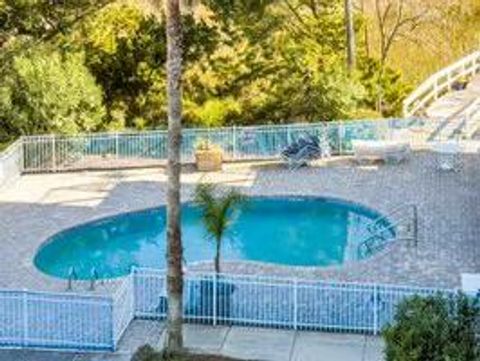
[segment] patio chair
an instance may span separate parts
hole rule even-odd
[[[307,166],[309,162],[321,158],[328,153],[330,155],[330,151],[326,149],[322,151],[319,138],[315,136],[307,134],[307,135],[302,136],[296,141],[287,146],[281,153],[282,159],[288,163],[290,169],[297,169],[303,166]]]

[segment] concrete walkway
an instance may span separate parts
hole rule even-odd
[[[378,337],[359,335],[323,333],[317,332],[299,332],[288,330],[280,330],[240,327],[192,325],[185,325],[184,333],[186,347],[197,353],[219,354],[245,360],[274,361],[383,361],[383,341]],[[165,332],[163,323],[152,321],[137,320],[132,323],[123,338],[117,352],[113,354],[75,354],[52,352],[17,351],[13,350],[0,351],[0,360],[5,361],[130,361],[131,355],[138,347],[147,343],[159,349],[162,347]]]
[[[185,325],[185,341],[186,347],[196,352],[203,353],[218,354],[246,360],[281,361],[382,361],[383,345],[381,338],[371,336],[314,332],[298,332],[291,330],[280,330],[245,327],[190,325]],[[127,361],[134,350],[146,342],[159,349],[163,346],[164,325],[158,322],[137,320],[130,326],[121,343],[117,354],[107,358],[103,355],[83,358],[77,361],[118,361]]]

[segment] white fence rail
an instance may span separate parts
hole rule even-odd
[[[328,142],[332,154],[341,155],[352,154],[352,140],[358,139],[371,140],[394,140],[409,141],[414,146],[422,146],[442,125],[442,120],[402,119],[384,119],[384,120],[333,122],[247,127],[239,127],[204,129],[185,129],[183,133],[182,148],[182,161],[187,163],[194,161],[195,145],[201,140],[206,139],[222,147],[226,160],[245,160],[278,159],[282,151],[293,141],[306,134],[314,135]],[[51,135],[22,137],[3,153],[0,153],[0,186],[24,173],[100,169],[120,169],[132,167],[142,167],[165,164],[167,157],[167,131],[147,131],[146,132],[89,134],[70,136]]]
[[[229,324],[277,328],[287,328],[303,330],[318,330],[338,332],[348,332],[377,334],[388,323],[393,321],[397,305],[406,298],[415,295],[425,296],[437,293],[451,294],[455,291],[429,288],[405,287],[374,284],[336,283],[298,279],[237,275],[187,274],[185,280],[184,307],[184,317],[189,322],[213,324]],[[135,293],[135,316],[141,318],[165,318],[167,310],[164,271],[138,269],[134,271]]]
[[[334,122],[246,127],[238,127],[207,129],[184,129],[181,152],[183,162],[190,162],[194,160],[195,146],[200,140],[206,139],[222,147],[227,160],[252,160],[278,158],[282,150],[294,140],[306,133],[327,139],[333,154],[349,154],[352,148],[350,143],[354,139],[390,139],[398,137],[405,141],[405,132],[414,127],[421,136],[429,133],[436,123],[433,119],[428,124],[419,119],[389,119],[385,120]],[[24,172],[42,172],[86,169],[135,167],[163,164],[167,157],[167,131],[149,131],[130,133],[110,133],[70,136],[36,136],[23,138],[24,150]],[[418,132],[423,129],[424,133]]]
[[[113,295],[113,338],[114,348],[116,348],[119,341],[134,317],[134,289],[133,276],[131,273],[129,276],[125,277],[120,286]]]
[[[355,333],[378,334],[385,325],[393,321],[397,305],[406,298],[415,295],[424,296],[440,293],[447,295],[454,294],[453,290],[396,286],[376,284],[337,283],[311,280],[248,275],[207,274],[187,273],[185,277],[184,296],[184,317],[186,322],[218,325],[217,324]],[[0,290],[0,347],[10,347],[73,350],[93,350],[112,351],[118,347],[118,343],[133,318],[164,319],[167,313],[166,278],[164,270],[134,269],[130,275],[123,279],[113,296],[76,295],[69,293],[53,293],[10,290]]]
[[[472,76],[480,72],[480,51],[476,51],[453,64],[432,75],[404,100],[403,107],[403,115],[407,118],[417,114],[424,109],[435,100],[448,91],[456,81],[468,76]]]
[[[74,350],[113,350],[112,329],[112,300],[107,297],[89,296],[55,293],[32,292],[28,291],[0,290],[0,346],[5,347],[17,347]]]

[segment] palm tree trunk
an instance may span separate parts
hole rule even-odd
[[[345,22],[347,45],[347,67],[350,73],[354,70],[356,66],[356,51],[355,32],[353,18],[353,9],[352,0],[345,0]]]
[[[167,263],[168,267],[167,276],[168,309],[167,320],[167,333],[165,341],[165,351],[170,354],[181,352],[183,348],[182,318],[183,310],[183,275],[182,268],[183,250],[181,236],[180,174],[181,170],[180,156],[181,136],[182,97],[181,90],[182,62],[182,30],[179,0],[166,0],[167,61],[168,95],[168,163],[167,171],[168,175],[167,206]]]
[[[214,263],[216,275],[220,273],[220,264],[221,246],[221,240],[217,240],[216,245],[216,251]]]

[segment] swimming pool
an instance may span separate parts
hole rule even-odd
[[[322,267],[342,264],[358,258],[358,245],[365,237],[367,226],[382,215],[375,211],[360,205],[337,199],[302,197],[254,197],[236,214],[235,220],[223,244],[222,259],[252,261],[292,266]],[[90,279],[93,267],[101,278],[114,278],[128,274],[132,266],[164,268],[166,251],[165,236],[166,207],[160,207],[101,219],[62,231],[49,239],[41,246],[34,259],[35,266],[43,272],[54,277],[67,278],[70,268],[74,268],[79,279]],[[182,205],[182,227],[186,265],[201,261],[213,260],[214,248],[201,223],[199,211],[189,203]]]

